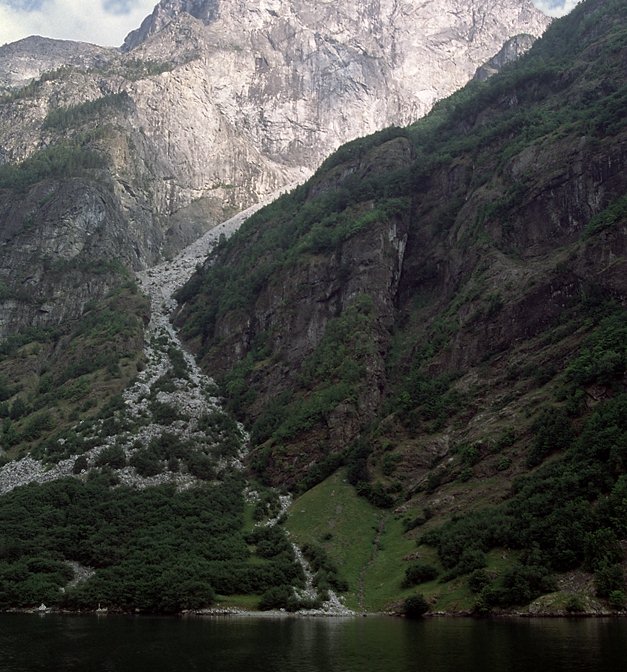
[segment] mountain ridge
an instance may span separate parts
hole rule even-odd
[[[230,3],[162,2],[148,19],[146,34],[127,52],[78,45],[78,64],[58,68],[23,87],[10,90],[0,100],[0,179],[3,219],[10,219],[12,235],[0,249],[0,279],[6,286],[7,301],[0,307],[0,322],[6,335],[34,323],[46,327],[80,316],[88,299],[101,299],[122,277],[112,272],[94,276],[89,270],[93,256],[91,241],[99,240],[105,259],[134,270],[149,266],[175,254],[209,228],[287,185],[305,179],[330,151],[346,139],[425,112],[434,100],[466,81],[509,35],[525,30],[540,34],[549,20],[527,4],[502,0],[496,5],[479,0],[462,13],[436,13],[432,7],[405,0],[397,7],[407,14],[388,26],[383,19],[395,13],[393,4],[310,8],[306,3],[282,0],[259,6],[239,1]],[[59,285],[54,275],[43,281],[49,263],[82,268],[72,281]],[[69,44],[35,40],[18,43],[18,50],[47,47],[58,45],[65,54]],[[0,71],[11,71],[11,45],[0,50]],[[465,54],[453,61],[446,45],[454,36]],[[37,241],[59,238],[63,230],[69,239],[53,250]],[[73,202],[85,204],[78,221],[88,222],[84,228],[70,226],[75,217]],[[419,33],[406,29],[409,18],[425,25]],[[33,250],[28,260],[19,249]],[[20,78],[33,74],[30,64]],[[445,0],[446,7],[455,8],[454,0]],[[27,286],[30,300],[22,300]],[[53,58],[45,67],[58,65]],[[368,37],[371,29],[380,37]]]

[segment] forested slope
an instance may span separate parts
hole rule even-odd
[[[358,494],[406,519],[403,539],[422,538],[421,550],[396,559],[404,567],[421,554],[432,559],[444,584],[434,584],[433,595],[471,572],[482,571],[460,600],[481,609],[525,603],[554,589],[554,572],[597,571],[597,595],[620,594],[625,476],[625,267],[627,95],[627,9],[623,2],[589,0],[551,27],[524,58],[487,82],[476,82],[439,104],[427,118],[405,129],[393,128],[346,145],[328,159],[309,182],[257,214],[217,252],[180,293],[179,327],[208,370],[219,375],[230,406],[252,430],[251,470],[267,481],[303,493],[343,465]],[[508,561],[493,569],[493,549],[503,549]],[[341,542],[326,539],[331,554]],[[591,578],[581,594],[595,592]]]

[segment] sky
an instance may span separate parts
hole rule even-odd
[[[33,35],[90,42],[106,46],[119,46],[130,31],[138,27],[145,16],[149,15],[158,0],[0,0],[0,45]],[[532,0],[534,4],[551,16],[561,16],[569,12],[581,0]]]
[[[146,16],[151,13],[158,0],[0,0],[0,45],[8,42],[12,42],[31,35],[41,35],[47,37],[90,42],[106,46],[119,46],[130,31],[138,27]]]

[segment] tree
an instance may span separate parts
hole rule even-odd
[[[425,563],[418,563],[407,568],[405,572],[405,577],[401,585],[406,588],[433,580],[437,577],[438,573],[437,569],[433,566]]]
[[[419,618],[429,611],[429,605],[422,594],[418,594],[409,597],[404,601],[403,608],[403,613],[406,618],[414,619]]]
[[[123,469],[126,465],[126,455],[124,449],[120,446],[112,445],[114,446],[109,446],[102,451],[96,460],[96,466],[108,466],[114,469]]]

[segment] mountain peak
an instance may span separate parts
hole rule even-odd
[[[13,88],[22,86],[39,77],[45,72],[54,70],[62,66],[86,67],[100,66],[109,61],[115,55],[115,50],[87,43],[53,39],[39,36],[31,36],[0,47],[0,87]]]
[[[470,43],[487,34],[504,37],[511,36],[511,27],[515,25],[534,35],[540,35],[551,20],[528,0],[469,0],[465,3],[458,0],[440,0],[426,3],[415,0],[385,0],[365,3],[348,0],[343,3],[309,3],[302,0],[264,0],[254,3],[247,0],[161,0],[138,29],[128,34],[122,47],[122,51],[131,51],[155,34],[160,32],[185,14],[208,24],[220,20],[220,32],[236,30],[261,29],[267,32],[278,22],[286,22],[298,31],[304,28],[323,37],[331,34],[335,42],[344,43],[348,37],[359,34],[364,47],[370,38],[395,32],[405,20],[416,21],[425,28],[418,33],[441,41],[461,39]]]
[[[219,10],[220,0],[163,0],[154,7],[153,13],[144,20],[139,28],[129,33],[122,46],[122,51],[129,51],[145,41],[151,35],[160,31],[180,15],[185,13],[204,22],[210,22],[216,18]]]

